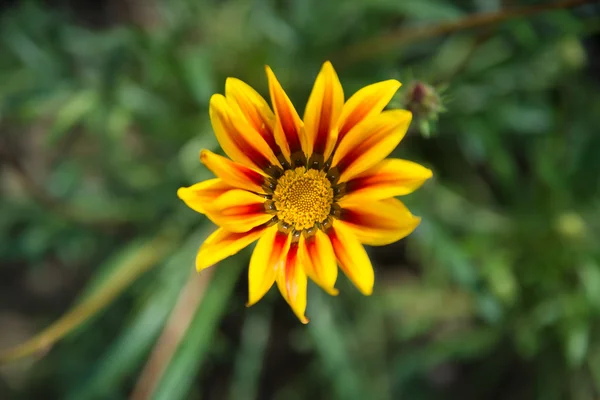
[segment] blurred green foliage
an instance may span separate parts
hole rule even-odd
[[[33,362],[0,367],[0,398],[128,399],[191,273],[196,248],[213,227],[175,198],[177,188],[211,176],[197,161],[200,148],[218,149],[206,112],[211,94],[223,91],[226,76],[240,77],[266,95],[265,63],[272,66],[300,112],[323,60],[332,59],[348,96],[362,85],[394,77],[405,83],[391,105],[405,108],[417,81],[432,89],[445,87],[438,110],[425,109],[396,153],[433,168],[434,180],[404,200],[424,222],[411,237],[393,246],[369,249],[376,267],[375,295],[366,299],[340,277],[341,295],[333,299],[309,287],[309,326],[300,325],[274,290],[261,304],[245,309],[247,251],[220,265],[174,352],[152,385],[156,399],[299,399],[303,398],[378,399],[597,399],[600,395],[600,259],[600,150],[599,5],[555,11],[389,47],[367,58],[354,61],[346,49],[398,29],[456,20],[478,12],[500,11],[502,1],[457,2],[438,0],[251,1],[172,0],[149,2],[124,2],[126,10],[108,6],[100,28],[85,25],[93,13],[46,7],[29,0],[2,11],[0,26],[0,263],[0,348],[26,340],[118,274],[124,257],[136,257],[160,232],[170,232],[159,262],[101,311]]]

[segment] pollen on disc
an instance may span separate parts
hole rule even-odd
[[[292,170],[288,170],[278,179],[276,188],[273,195],[273,199],[277,212],[277,217],[281,220],[291,225],[298,231],[311,228],[318,222],[324,221],[329,215],[333,201],[334,195],[330,180],[328,180],[325,172],[312,169],[307,171],[305,167],[299,167]]]

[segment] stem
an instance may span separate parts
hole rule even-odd
[[[200,274],[193,270],[164,328],[160,337],[157,341],[151,354],[138,378],[130,400],[145,400],[150,398],[169,364],[181,341],[184,337],[204,296],[213,274],[215,268],[211,268]]]
[[[338,55],[333,58],[338,60],[338,64],[346,64],[361,61],[392,50],[399,46],[425,39],[431,38],[458,31],[497,23],[507,20],[536,14],[550,10],[571,8],[585,4],[597,2],[597,0],[565,0],[552,3],[541,4],[489,13],[474,14],[455,22],[442,23],[437,25],[431,26],[404,28],[352,45],[342,50]]]

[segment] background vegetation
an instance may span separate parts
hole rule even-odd
[[[3,5],[0,17],[0,355],[0,399],[306,399],[598,399],[600,395],[600,135],[600,40],[600,5],[592,1],[567,1],[550,11],[546,1],[451,0],[204,0],[64,2],[22,1]],[[363,298],[342,276],[339,297],[328,297],[313,286],[309,288],[309,325],[301,326],[274,289],[259,305],[245,309],[247,251],[198,276],[192,269],[196,248],[214,227],[176,198],[176,188],[211,176],[198,161],[199,148],[218,148],[206,112],[210,95],[223,90],[226,76],[239,77],[266,94],[265,64],[271,65],[301,111],[322,61],[332,59],[348,96],[363,85],[392,77],[405,83],[392,106],[413,108],[417,119],[396,154],[432,167],[435,178],[405,201],[424,222],[411,237],[389,247],[369,249],[376,267],[375,295]],[[423,83],[426,96],[414,96],[415,81]],[[523,15],[502,10],[533,6]]]

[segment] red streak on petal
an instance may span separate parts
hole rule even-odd
[[[288,106],[287,102],[282,98],[278,96],[276,100],[277,106],[276,107],[282,129],[288,143],[290,150],[292,154],[296,152],[301,150],[301,147],[296,126],[293,117],[292,112]]]
[[[221,119],[223,123],[224,127],[227,131],[231,139],[240,150],[255,164],[260,168],[263,169],[267,168],[271,163],[266,157],[255,148],[253,144],[249,143],[243,135],[236,128],[228,116],[220,115]]]
[[[233,243],[247,236],[257,232],[260,231],[264,230],[266,226],[266,224],[262,224],[260,225],[255,227],[246,232],[228,232],[228,235],[220,240],[219,243]]]
[[[221,211],[222,215],[231,217],[236,216],[249,216],[255,214],[264,214],[264,207],[263,203],[256,203],[231,207],[230,207]]]
[[[264,183],[264,179],[262,175],[259,173],[249,168],[240,168],[239,170],[248,180],[257,185],[260,186]]]
[[[353,275],[351,270],[347,268],[347,263],[352,262],[349,260],[349,256],[345,248],[334,229],[329,229],[327,233],[329,237],[333,247],[335,255],[340,267],[348,277],[352,279]]]
[[[273,249],[271,253],[267,262],[267,266],[276,270],[282,266],[281,264],[286,260],[282,259],[282,255],[287,239],[287,234],[277,231],[274,240],[273,245]]]
[[[357,106],[350,114],[344,124],[340,129],[338,136],[338,142],[355,126],[363,120],[368,113],[374,106],[376,104],[377,98],[373,96],[372,98],[365,99],[365,101]]]
[[[316,276],[321,276],[321,263],[318,262],[319,258],[319,255],[316,243],[316,238],[313,235],[305,240],[306,245],[306,249],[310,259],[313,270]]]
[[[192,192],[197,198],[202,199],[208,197],[215,199],[216,198],[228,191],[232,189],[230,188],[224,188],[220,187],[222,188],[212,188],[196,190]]]
[[[239,99],[244,103],[239,105],[245,112],[246,116],[249,118],[251,123],[257,131],[263,138],[276,155],[280,151],[275,141],[271,125],[271,121],[268,120],[252,102],[247,96],[243,95],[243,97]]]
[[[340,161],[337,166],[340,172],[342,172],[346,169],[355,161],[366,152],[380,142],[383,138],[389,131],[388,126],[381,126],[376,130],[370,132],[369,136],[363,141],[359,143],[346,154]]]
[[[295,268],[297,268],[298,252],[298,243],[292,243],[288,252],[286,260],[285,271],[286,288],[288,295],[289,299],[295,298],[297,294],[297,289],[295,279]]]
[[[321,106],[321,111],[319,118],[318,128],[314,148],[314,152],[318,154],[323,154],[325,151],[326,145],[330,130],[332,109],[333,104],[332,99],[332,86],[325,84],[325,91],[323,95],[323,100]]]
[[[349,223],[355,225],[368,228],[381,228],[384,221],[378,220],[371,215],[367,212],[359,212],[355,210],[349,209],[342,209],[340,219]]]
[[[375,173],[375,174],[367,176],[356,178],[351,180],[347,183],[346,190],[349,192],[360,190],[369,187],[390,184],[401,181],[397,175],[393,173]]]

